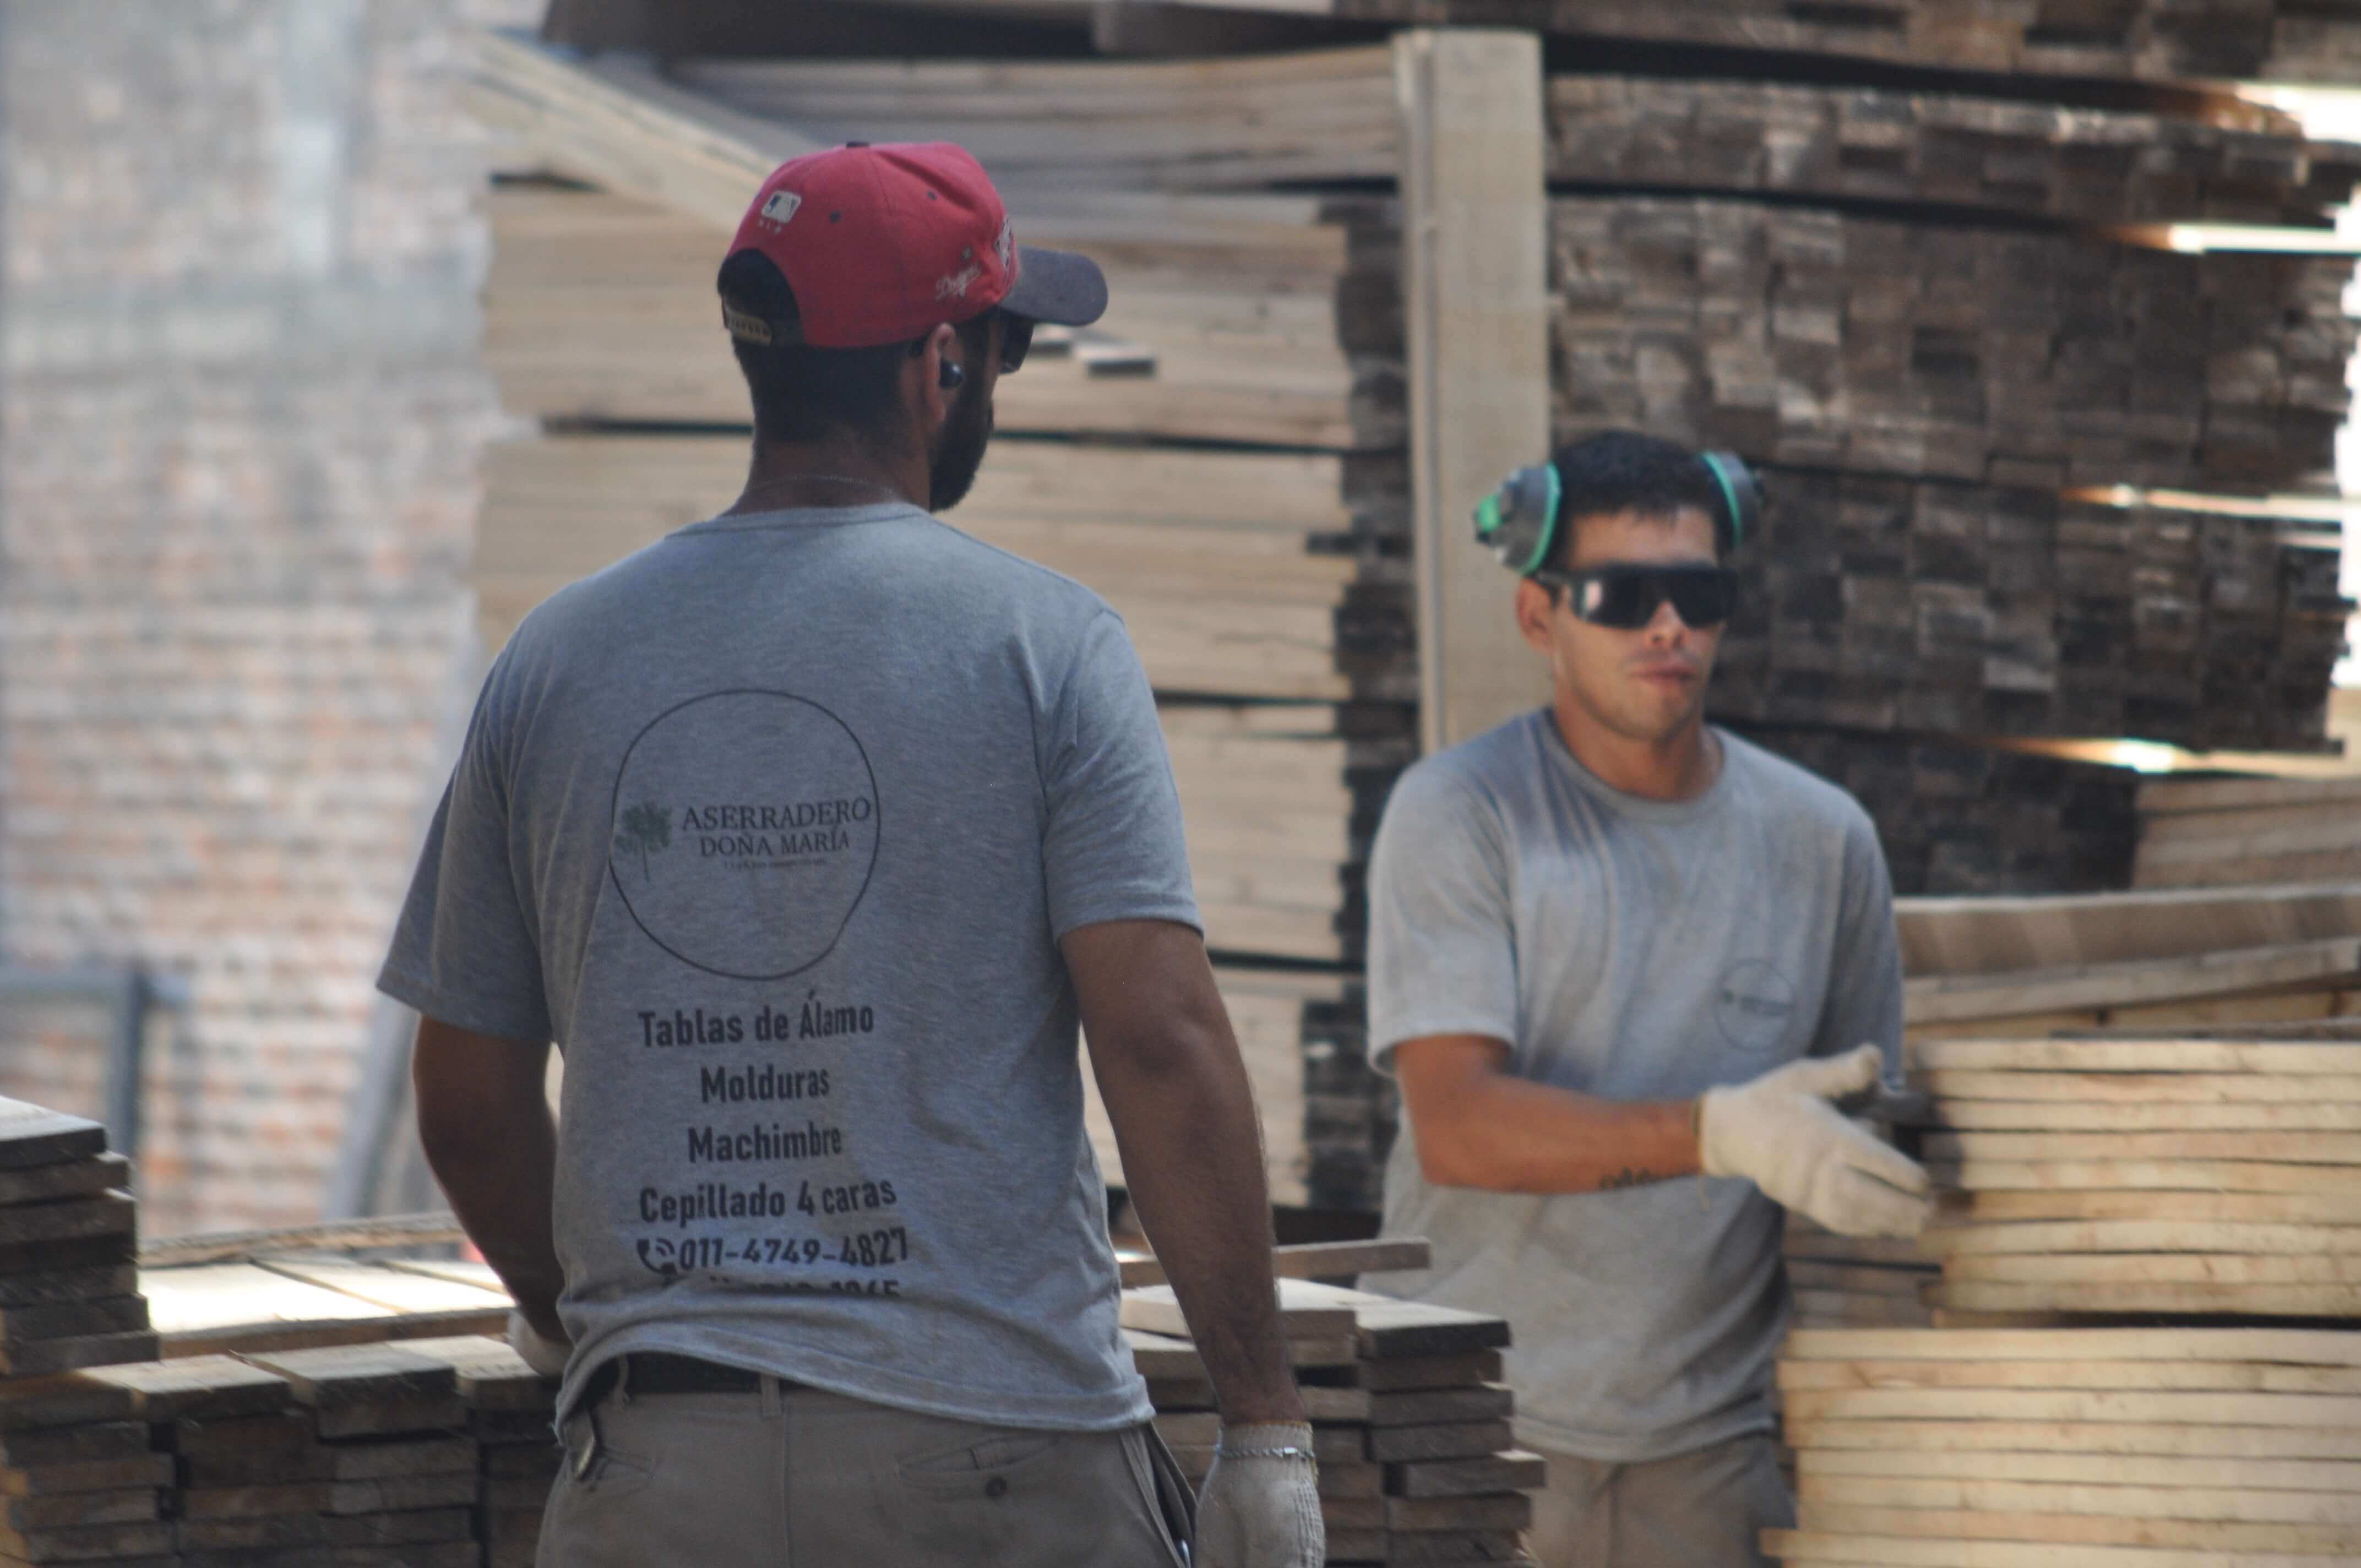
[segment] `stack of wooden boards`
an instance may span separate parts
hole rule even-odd
[[[106,1130],[96,1123],[18,1101],[0,1100],[0,1377],[23,1378],[119,1362],[153,1359],[159,1347],[136,1277],[137,1204],[127,1191],[128,1162],[106,1151]]]
[[[2211,123],[2165,112],[2082,107],[1867,86],[1828,89],[1761,81],[1561,75],[1550,82],[1552,179],[1570,183],[1785,193],[1871,202],[1899,200],[2091,224],[2216,223],[2325,227],[2361,178],[2355,148],[2308,142],[2295,128],[2259,117],[2251,125]]]
[[[2119,0],[2104,5],[2039,4],[2032,0],[1870,0],[1841,5],[1797,4],[1793,0],[1220,0],[1224,5],[1391,22],[1538,27],[1593,41],[1620,40],[1739,50],[1774,50],[1941,70],[2146,80],[2260,78],[2308,82],[2361,82],[2361,21],[2341,6],[2301,0]]]
[[[2305,780],[2192,778],[2152,780],[2142,784],[2137,799],[2139,841],[2134,870],[2134,886],[2153,889],[2330,883],[2361,876],[2361,779]]]
[[[1752,725],[1816,725],[1929,736],[2139,736],[2195,750],[2307,751],[2322,746],[2329,683],[2345,644],[2346,612],[2334,551],[2292,545],[2248,519],[2062,501],[2054,492],[1773,471],[1756,570],[1724,641],[1712,696],[1719,715]],[[2116,822],[2114,843],[2128,851],[2129,837]]]
[[[1806,1331],[1790,1338],[1779,1371],[1787,1439],[1797,1453],[1798,1530],[1767,1533],[1765,1548],[1791,1565],[1870,1564],[1925,1568],[2330,1568],[2361,1554],[2361,1333],[2180,1327],[1989,1331]]]
[[[1512,1435],[1513,1396],[1499,1379],[1510,1326],[1501,1319],[1293,1279],[1281,1279],[1281,1317],[1314,1434],[1330,1563],[1523,1562],[1519,1535],[1531,1522],[1531,1492],[1545,1484],[1545,1461],[1516,1448]],[[1146,1286],[1125,1291],[1122,1321],[1158,1412],[1157,1424],[1193,1484],[1210,1469],[1220,1426],[1210,1386],[1170,1288]]]
[[[1828,1232],[1800,1214],[1789,1214],[1784,1239],[1784,1267],[1793,1299],[1794,1323],[1799,1327],[1895,1327],[1932,1325],[1932,1310],[1924,1300],[1924,1289],[1939,1279],[1939,1269],[1913,1241],[1845,1236]]]
[[[21,1563],[102,1562],[148,1568],[474,1568],[531,1560],[487,1531],[510,1500],[500,1478],[525,1469],[498,1457],[514,1447],[555,1451],[547,1426],[554,1388],[495,1340],[462,1338],[137,1363],[0,1385],[0,1486],[6,1497],[0,1554]]]
[[[1942,1224],[1926,1238],[1944,1271],[1932,1299],[1946,1310],[1973,1313],[2238,1315],[2361,1320],[2361,1040],[2108,1037],[1920,1041],[1913,1060],[1933,1106],[1924,1149],[1930,1174],[1950,1196]]]

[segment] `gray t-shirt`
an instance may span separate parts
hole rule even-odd
[[[1076,997],[1056,941],[1080,926],[1139,917],[1197,924],[1175,791],[1147,681],[1119,619],[1091,591],[899,505],[728,517],[693,525],[555,596],[526,619],[493,667],[426,847],[379,984],[426,1015],[482,1034],[559,1042],[565,1059],[555,1240],[567,1277],[559,1313],[577,1345],[565,1399],[595,1365],[628,1350],[681,1352],[926,1413],[1049,1429],[1106,1430],[1147,1419],[1150,1406],[1122,1341],[1101,1178],[1083,1129]]]
[[[1656,803],[1614,791],[1576,762],[1544,709],[1423,761],[1402,777],[1389,805],[1374,851],[1369,992],[1371,1044],[1382,1066],[1400,1041],[1444,1035],[1483,1035],[1510,1043],[1516,1075],[1612,1100],[1686,1099],[1800,1058],[1876,1041],[1898,1060],[1902,996],[1889,876],[1869,817],[1840,789],[1717,729],[1726,761],[1715,784],[1694,802]],[[1780,1259],[1783,1211],[1745,1180],[1686,1179],[1590,1194],[1533,1197],[1433,1185],[1421,1173],[1408,1116],[1387,1170],[1386,1234],[1430,1238],[1433,1268],[1373,1278],[1372,1289],[1508,1316],[1516,1342],[1508,1360],[1525,1442],[1602,1461],[1634,1462],[1685,1453],[1772,1424],[1764,1398],[1789,1309]]]

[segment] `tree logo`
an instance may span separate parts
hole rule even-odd
[[[616,835],[617,850],[626,854],[636,852],[641,860],[643,882],[649,878],[648,856],[653,852],[659,853],[669,848],[672,840],[672,812],[653,802],[644,802],[626,809],[621,816],[621,831]]]

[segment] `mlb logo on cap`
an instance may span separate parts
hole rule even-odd
[[[854,144],[791,159],[772,172],[743,218],[730,251],[755,250],[775,265],[796,297],[797,322],[770,323],[725,299],[724,316],[733,335],[753,343],[800,343],[822,348],[864,348],[916,340],[941,324],[963,322],[994,308],[1038,322],[1082,326],[1097,320],[1106,305],[1105,280],[1094,262],[1075,254],[1017,245],[999,194],[972,156],[954,144]]]

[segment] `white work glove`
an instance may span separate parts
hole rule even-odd
[[[1698,1139],[1705,1175],[1750,1179],[1767,1197],[1842,1235],[1914,1237],[1925,1227],[1931,1212],[1927,1176],[1921,1167],[1841,1115],[1829,1102],[1875,1085],[1882,1072],[1882,1054],[1875,1045],[1863,1045],[1841,1057],[1794,1061],[1743,1084],[1710,1089],[1699,1102]]]
[[[1321,1568],[1325,1557],[1325,1535],[1318,1492],[1312,1429],[1307,1423],[1224,1426],[1213,1464],[1199,1496],[1191,1568]]]
[[[508,1316],[506,1335],[509,1345],[537,1373],[545,1377],[563,1378],[573,1350],[571,1342],[552,1339],[543,1334],[517,1310],[512,1309]]]

